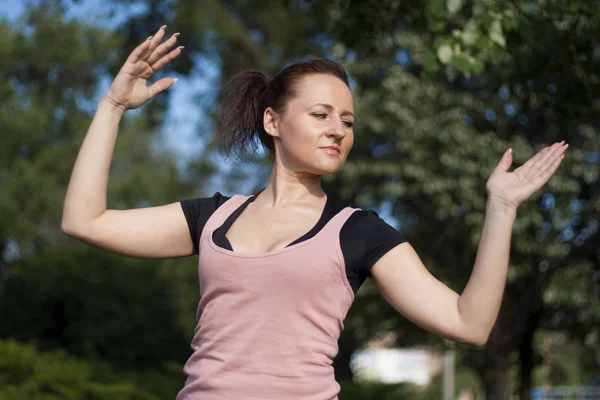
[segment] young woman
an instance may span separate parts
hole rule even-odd
[[[343,321],[361,283],[370,275],[383,296],[397,311],[421,327],[451,340],[478,345],[485,343],[498,314],[508,267],[511,233],[518,206],[549,180],[563,159],[567,145],[559,142],[541,151],[514,172],[508,172],[513,157],[509,148],[487,181],[487,211],[472,275],[462,294],[455,293],[429,273],[409,243],[374,213],[333,203],[321,187],[321,176],[334,173],[342,166],[354,143],[354,110],[347,75],[339,64],[318,57],[291,65],[273,77],[254,70],[239,74],[223,89],[223,121],[219,134],[226,149],[243,153],[257,139],[271,152],[274,161],[268,185],[256,195],[226,197],[217,192],[214,196],[155,207],[120,211],[106,209],[107,180],[119,122],[125,110],[137,108],[176,82],[166,77],[147,87],[145,81],[179,55],[182,47],[171,50],[177,39],[177,33],[163,42],[165,26],[133,51],[100,102],[73,169],[65,201],[62,227],[66,234],[106,250],[131,257],[156,258],[180,257],[198,253],[201,295],[192,347],[194,351],[184,368],[188,378],[178,400],[257,399],[292,399],[315,400],[336,399],[340,387],[335,381],[332,366]]]

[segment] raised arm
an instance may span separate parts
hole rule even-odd
[[[154,35],[138,46],[129,56],[105,95],[99,102],[97,110],[82,144],[72,172],[63,207],[62,230],[68,235],[103,249],[127,256],[143,258],[164,258],[185,256],[193,253],[193,246],[185,217],[179,203],[162,206],[120,211],[106,209],[108,176],[118,132],[119,123],[125,111],[139,107],[158,94],[173,85],[176,79],[164,78],[147,87],[146,80],[180,54],[182,47],[170,50],[177,40],[177,33],[161,44],[165,34],[165,25]]]
[[[386,300],[399,312],[419,326],[443,337],[458,342],[481,345],[486,342],[498,315],[507,275],[512,230],[518,206],[543,186],[555,172],[562,160],[567,146],[558,143],[541,151],[512,173],[507,172],[512,162],[512,152],[507,151],[487,182],[488,201],[482,233],[472,274],[464,290],[460,296],[430,274],[410,244],[404,243],[389,251],[372,268],[371,275],[376,285]]]

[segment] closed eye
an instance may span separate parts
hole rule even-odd
[[[313,113],[310,115],[312,115],[319,119],[323,119],[327,118],[327,114],[323,113]],[[354,124],[352,121],[348,121],[347,120],[343,121],[344,125],[348,128],[352,128]]]

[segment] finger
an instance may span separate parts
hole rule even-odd
[[[151,65],[153,71],[158,71],[173,60],[178,56],[179,56],[184,48],[184,46],[179,46],[179,47],[175,49],[157,61],[155,64]]]
[[[558,155],[559,155],[563,153],[565,148],[564,141],[563,141],[559,143],[554,143],[553,145],[549,147],[547,152],[537,161],[539,162],[545,162],[549,160],[553,159]]]
[[[540,176],[558,156],[563,153],[567,146],[562,145],[564,141],[545,148],[539,152],[522,166],[517,169],[518,175],[527,181],[534,183],[539,188],[544,183],[539,183]]]
[[[550,162],[545,169],[538,171],[538,174],[532,178],[532,181],[538,189],[548,182],[557,170],[564,158],[564,154],[561,154]]]
[[[148,87],[150,94],[151,98],[155,96],[161,92],[171,87],[177,80],[177,78],[163,78]]]
[[[549,146],[545,147],[528,160],[527,160],[523,166],[528,167],[535,163],[542,157],[552,149],[552,146]]]
[[[512,149],[508,149],[504,154],[496,168],[497,171],[506,172],[510,167],[512,163],[513,159]]]
[[[179,33],[175,33],[168,39],[164,42],[159,45],[152,53],[147,61],[151,66],[155,63],[168,52],[171,47],[176,43]]]
[[[535,168],[537,169],[539,165],[549,158],[552,154],[554,150],[555,150],[561,146],[563,142],[559,143],[556,143],[551,146],[546,147],[536,154],[523,165],[523,167],[528,168]]]
[[[559,157],[565,152],[568,145],[563,145],[564,141],[560,143],[557,143],[550,147],[548,151],[535,162],[531,167],[538,170],[543,170],[547,168],[555,159]]]
[[[127,60],[127,62],[134,63],[142,59],[145,59],[156,47],[160,42],[164,36],[164,30],[166,29],[166,25],[163,25],[157,32],[155,35],[149,37],[137,47],[130,55]]]
[[[149,54],[150,50],[151,42],[151,38],[148,38],[148,39],[144,41],[134,49],[125,62],[134,63],[144,58]]]
[[[163,25],[150,39],[149,37],[150,45],[150,50],[153,52],[160,44],[165,35],[165,33],[167,25]]]

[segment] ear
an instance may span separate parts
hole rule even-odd
[[[279,116],[271,107],[267,107],[264,112],[263,119],[264,129],[270,136],[275,137],[279,137],[278,124]]]

